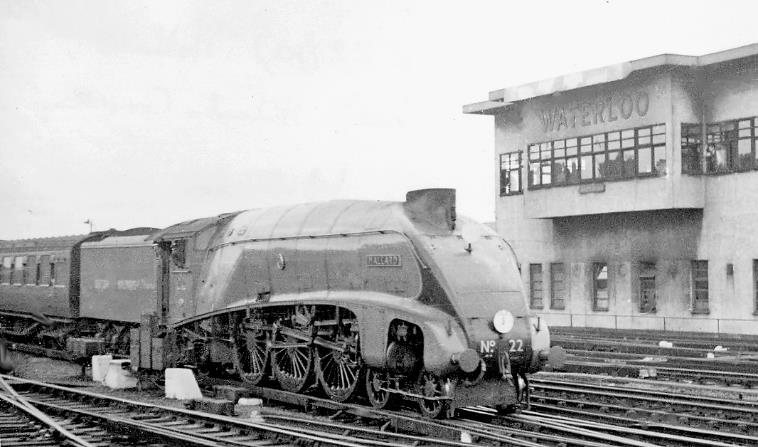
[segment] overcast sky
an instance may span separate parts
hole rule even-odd
[[[490,90],[666,52],[698,55],[756,42],[755,2],[579,1],[541,2],[345,1],[60,1],[0,0],[0,239],[86,233],[85,219],[93,219],[96,230],[142,226],[164,227],[183,220],[243,209],[340,198],[403,200],[406,191],[426,187],[457,187],[459,212],[483,221],[494,220],[495,193],[493,123],[491,117],[462,115],[461,105],[485,100]]]

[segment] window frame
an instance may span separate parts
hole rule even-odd
[[[530,309],[544,309],[544,285],[542,263],[529,263],[529,285],[530,297],[529,301]],[[537,298],[535,292],[539,292],[539,298]],[[536,269],[540,270],[535,274]],[[535,287],[539,284],[539,288]],[[537,300],[540,303],[536,304]]]
[[[680,147],[682,162],[682,173],[692,175],[720,175],[758,170],[758,116],[752,116],[714,122],[705,124],[706,132],[706,146],[703,152],[702,139],[702,123],[682,123]],[[749,141],[750,147],[749,154],[740,154],[740,147],[742,141]],[[685,159],[689,160],[697,158],[698,165],[694,171],[691,163],[685,164]],[[723,167],[719,161],[719,157],[723,157]],[[747,156],[742,160],[742,155]]]
[[[690,285],[691,289],[691,314],[710,314],[709,290],[710,286],[708,277],[709,271],[707,260],[692,260],[690,273],[691,277]],[[702,308],[702,305],[698,305],[698,303],[702,303],[703,299],[698,299],[698,291],[705,292],[705,308]],[[703,282],[704,281],[706,286],[704,290],[702,287],[698,288],[698,282]]]
[[[522,162],[521,151],[500,153],[500,197],[523,194],[523,184],[522,171],[523,167]],[[518,183],[518,189],[514,191],[512,190],[505,190],[512,185],[512,175],[515,173]],[[516,163],[516,168],[512,167],[514,162]],[[517,157],[515,161],[513,160],[514,156]]]
[[[638,278],[639,296],[638,311],[642,314],[653,314],[657,312],[657,291],[656,264],[653,262],[640,262]],[[650,290],[643,288],[643,282],[652,279],[653,286],[652,291],[653,291],[652,306],[648,309],[643,308],[643,300],[644,290]]]
[[[608,262],[592,262],[592,301],[593,311],[598,312],[608,312],[610,309],[610,270]],[[598,291],[600,290],[598,286],[598,277],[604,268],[606,272],[605,285],[604,289],[606,297],[603,299],[606,303],[604,308],[599,306]]]
[[[566,270],[565,263],[561,262],[555,262],[550,264],[550,309],[555,310],[565,310],[566,292]],[[556,267],[560,265],[561,277],[559,281],[556,281]],[[555,286],[560,282],[560,286],[561,297],[557,296],[556,292],[559,288]],[[560,300],[560,305],[556,304]]]
[[[526,149],[527,159],[527,188],[531,190],[544,188],[568,186],[586,183],[599,183],[628,180],[635,178],[648,178],[664,176],[668,170],[667,143],[667,132],[666,123],[657,123],[644,126],[528,144]],[[641,150],[649,151],[649,170],[641,172],[639,168]],[[661,167],[656,166],[657,154],[662,154],[666,164]],[[569,170],[570,160],[576,161],[575,171]],[[565,173],[565,177],[556,169],[560,165]],[[619,171],[613,175],[608,174],[609,170]],[[618,161],[622,162],[619,167],[614,167]]]

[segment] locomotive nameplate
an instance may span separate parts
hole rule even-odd
[[[402,267],[400,255],[367,255],[367,266],[372,267]]]

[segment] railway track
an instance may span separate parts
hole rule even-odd
[[[460,442],[454,442],[429,436],[414,436],[378,429],[374,430],[335,422],[328,427],[324,424],[298,424],[293,416],[269,422],[253,422],[242,419],[127,400],[90,392],[21,379],[10,379],[13,385],[22,397],[37,408],[54,417],[66,420],[78,421],[77,431],[88,433],[96,427],[109,427],[108,434],[99,433],[94,437],[100,440],[107,439],[106,443],[97,445],[112,445],[113,433],[129,437],[123,445],[180,445],[225,446],[293,445],[353,447],[375,445],[404,447],[414,445],[467,445]]]
[[[645,389],[611,388],[606,385],[600,385],[536,378],[531,381],[533,391],[531,408],[543,415],[567,416],[597,423],[609,423],[622,427],[644,429],[647,433],[654,432],[661,434],[677,436],[669,445],[681,437],[686,439],[682,445],[714,445],[719,444],[758,445],[758,401],[740,401],[736,403],[732,400]]]

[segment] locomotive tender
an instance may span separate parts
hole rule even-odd
[[[383,408],[398,398],[416,400],[422,413],[431,417],[452,415],[456,407],[485,404],[504,409],[526,399],[527,373],[538,371],[547,361],[556,365],[563,361],[560,349],[550,348],[548,327],[538,318],[530,316],[514,253],[505,241],[488,227],[456,214],[454,189],[409,191],[405,202],[335,201],[247,211],[188,221],[150,234],[138,231],[127,234],[100,233],[74,243],[70,251],[69,308],[49,306],[43,301],[30,302],[31,309],[66,322],[69,340],[97,340],[110,350],[130,344],[133,367],[160,369],[166,366],[190,364],[205,370],[237,374],[252,386],[273,378],[285,391],[302,392],[315,381],[332,400],[345,401],[358,391],[365,392],[373,406]],[[10,281],[0,287],[4,327],[11,321],[31,335],[35,330],[21,324],[25,310],[17,304],[5,307],[7,293],[21,289]],[[10,257],[0,245],[0,255],[12,261],[0,273],[16,273],[16,262],[23,262],[23,271],[36,261],[18,250]]]

